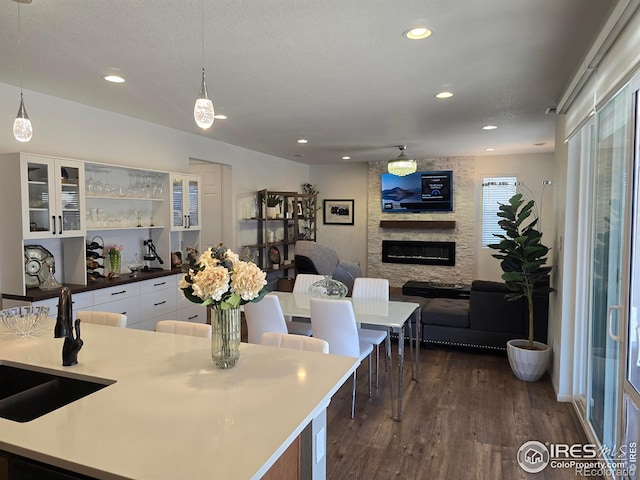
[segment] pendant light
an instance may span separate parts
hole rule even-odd
[[[213,124],[215,112],[212,101],[208,97],[205,79],[204,56],[204,0],[201,1],[201,19],[202,23],[201,27],[202,55],[202,70],[201,87],[199,95],[195,103],[194,110],[194,118],[197,125],[201,128],[206,130]]]
[[[417,168],[416,160],[408,157],[405,153],[406,145],[401,145],[397,147],[400,149],[400,154],[397,158],[388,161],[387,167],[389,173],[398,176],[405,176],[416,172]]]
[[[24,0],[15,0],[18,4],[18,45],[19,67],[20,91],[20,103],[18,112],[13,125],[13,133],[16,140],[23,142],[27,142],[31,140],[33,132],[32,126],[24,105],[22,86],[22,72],[21,49],[21,33],[20,10],[20,3],[31,3]]]

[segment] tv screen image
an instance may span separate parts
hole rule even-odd
[[[382,196],[382,211],[394,213],[403,212],[446,212],[453,211],[453,171],[423,171],[404,176],[398,176],[387,173],[381,174]]]

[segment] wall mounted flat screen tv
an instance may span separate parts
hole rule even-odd
[[[416,212],[448,212],[453,211],[453,171],[423,171],[404,176],[398,176],[387,173],[381,174],[382,198],[382,211],[395,213]]]

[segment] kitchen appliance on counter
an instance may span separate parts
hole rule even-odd
[[[153,243],[152,239],[142,241],[145,249],[144,257],[143,255],[144,265],[143,270],[148,271],[153,269],[152,262],[157,261],[161,265],[165,263],[159,255],[158,255],[154,244]]]

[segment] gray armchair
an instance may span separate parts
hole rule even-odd
[[[312,241],[300,240],[296,242],[294,250],[294,262],[297,273],[305,273],[326,275],[330,275],[335,279],[345,284],[348,288],[348,293],[350,296],[355,278],[362,276],[362,272],[358,263],[339,259],[337,254],[333,249]]]

